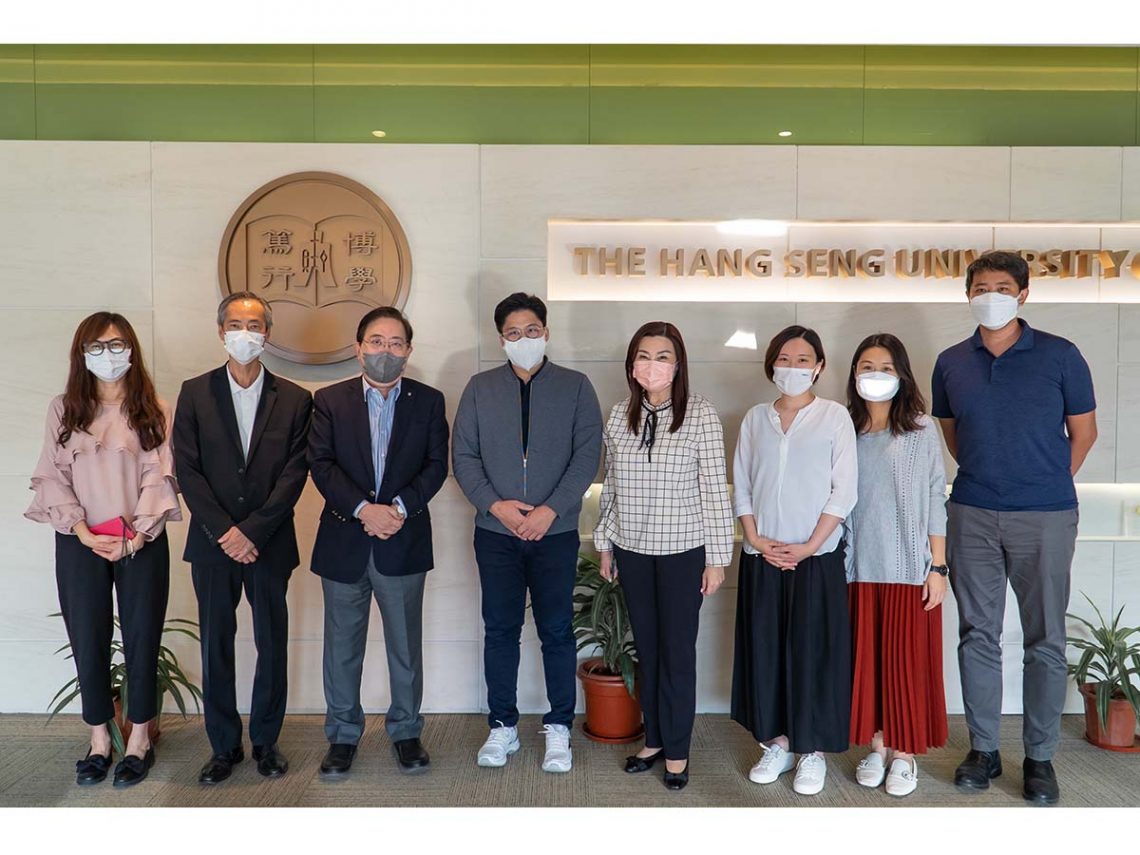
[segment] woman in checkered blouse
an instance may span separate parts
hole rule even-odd
[[[639,662],[640,695],[646,727],[645,747],[626,761],[626,772],[645,772],[662,756],[666,762],[665,786],[679,791],[689,782],[688,756],[696,702],[696,642],[701,602],[719,588],[732,555],[734,527],[726,483],[723,427],[713,406],[703,397],[689,393],[686,352],[679,330],[668,322],[653,322],[643,325],[632,338],[626,356],[626,372],[630,396],[614,406],[605,425],[606,471],[599,522],[593,534],[605,578],[620,577],[625,590]]]

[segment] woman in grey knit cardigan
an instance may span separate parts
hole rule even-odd
[[[938,429],[929,418],[903,343],[893,335],[881,333],[866,338],[855,351],[848,380],[848,407],[856,430],[859,478],[857,505],[847,521],[849,533],[848,572],[853,648],[851,742],[870,745],[871,750],[855,771],[858,783],[872,788],[884,784],[889,795],[906,796],[917,787],[917,766],[913,756],[946,743],[947,731],[941,648],[941,604],[947,588],[945,549],[945,473]],[[887,751],[894,753],[888,768]]]

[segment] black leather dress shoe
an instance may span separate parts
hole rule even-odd
[[[990,785],[990,780],[999,777],[1002,773],[1002,765],[999,751],[988,752],[971,750],[955,771],[954,783],[960,790],[976,791],[987,790]]]
[[[148,775],[150,768],[155,764],[155,752],[153,746],[150,746],[142,758],[128,754],[116,765],[114,773],[113,786],[117,788],[123,788],[133,786],[144,780]]]
[[[1059,788],[1051,761],[1041,761],[1025,758],[1023,762],[1023,795],[1026,800],[1034,804],[1045,805],[1052,805],[1057,803],[1059,799]]]
[[[202,784],[216,784],[228,779],[231,775],[233,766],[244,760],[244,751],[240,744],[234,749],[226,753],[214,754],[200,770],[198,781]]]
[[[423,747],[418,737],[394,741],[393,746],[401,771],[411,773],[425,771],[431,762],[428,753]]]
[[[82,786],[94,785],[104,781],[111,767],[112,754],[93,756],[89,749],[87,755],[81,760],[76,762],[76,784]]]
[[[278,777],[284,775],[288,770],[288,761],[279,750],[276,744],[269,746],[254,746],[252,752],[253,759],[257,762],[257,770],[263,777]]]
[[[319,772],[322,777],[334,778],[346,775],[350,769],[358,747],[352,744],[334,743],[330,747],[320,765]]]
[[[664,783],[666,788],[672,790],[681,790],[689,783],[689,768],[687,764],[683,771],[674,773],[667,770],[664,775]]]
[[[625,762],[624,771],[631,774],[645,772],[652,768],[655,763],[663,757],[664,749],[662,748],[652,755],[645,757],[641,757],[634,755],[627,757]]]

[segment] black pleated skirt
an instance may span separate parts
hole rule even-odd
[[[849,746],[852,677],[850,624],[843,544],[836,551],[804,560],[792,571],[779,570],[757,555],[741,554],[736,621],[731,716],[762,743],[783,735],[789,738],[791,752],[844,752]]]

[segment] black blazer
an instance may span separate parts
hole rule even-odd
[[[293,520],[295,506],[307,481],[306,449],[313,401],[310,392],[287,380],[276,377],[266,369],[251,436],[248,459],[244,456],[226,365],[184,382],[179,396],[174,419],[172,438],[178,484],[191,514],[183,560],[196,564],[211,565],[231,563],[216,540],[235,525],[256,545],[259,554],[258,563],[273,572],[288,574],[300,563]]]
[[[381,575],[399,576],[425,572],[433,568],[431,527],[428,503],[445,481],[448,469],[448,429],[442,392],[405,376],[396,405],[382,483],[376,493],[368,407],[360,375],[316,391],[308,457],[313,480],[326,501],[320,520],[311,563],[313,573],[340,582],[357,582],[366,572],[369,550]],[[362,501],[390,504],[398,494],[409,515],[398,533],[385,540],[369,536],[353,512]]]

